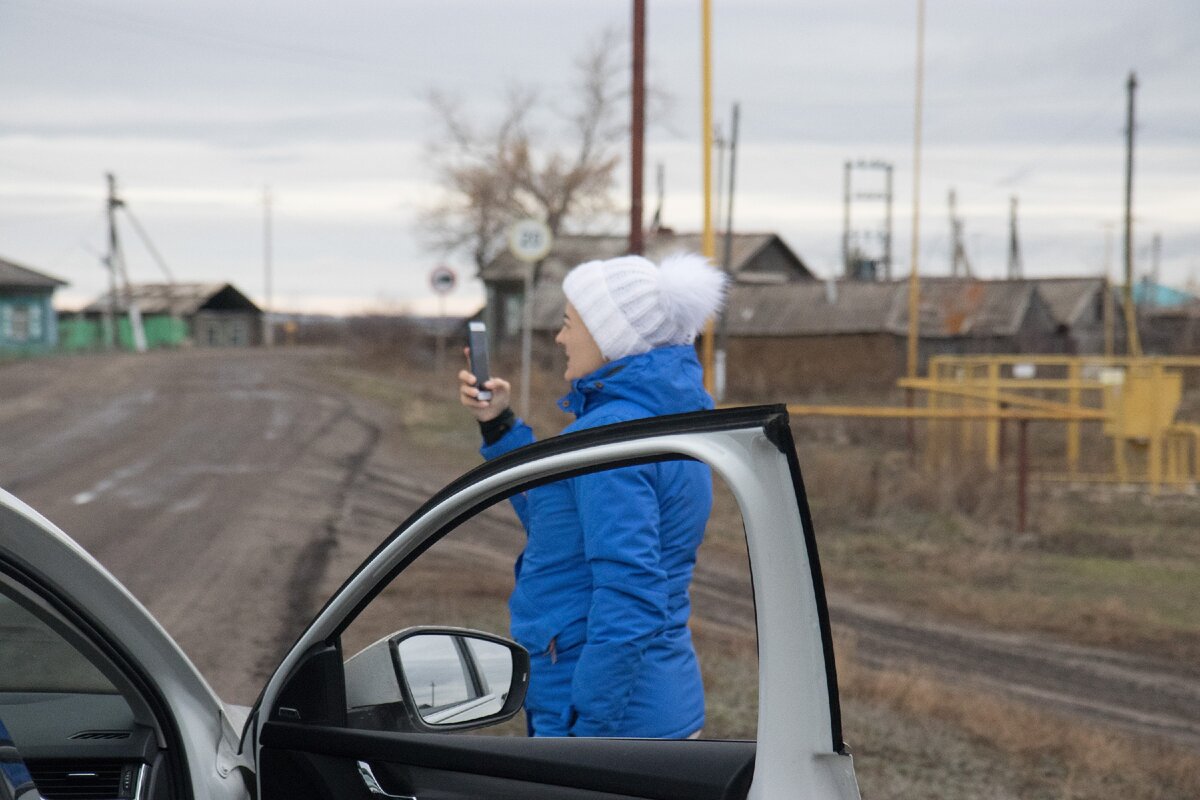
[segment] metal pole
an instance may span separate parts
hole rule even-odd
[[[632,33],[633,37],[631,139],[631,191],[629,249],[630,254],[641,254],[644,249],[643,224],[643,206],[644,111],[645,103],[644,80],[645,46],[645,0],[633,0],[633,14]]]
[[[1125,272],[1124,307],[1127,336],[1127,354],[1138,357],[1142,354],[1132,293],[1133,283],[1132,201],[1133,159],[1135,119],[1134,105],[1137,82],[1135,73],[1131,72],[1127,84],[1128,104],[1127,108],[1125,194],[1124,245]]]
[[[906,349],[906,373],[909,378],[917,378],[919,355],[919,294],[920,191],[924,60],[925,0],[917,0],[917,31],[914,112],[912,220],[910,254],[910,273],[908,283],[908,323]],[[910,419],[907,425],[906,438],[909,449],[910,463],[915,463],[915,422]],[[914,393],[910,388],[906,393],[906,405],[911,408],[914,404]]]
[[[1018,450],[1017,523],[1017,533],[1022,534],[1026,532],[1027,514],[1028,462],[1028,426],[1029,420],[1021,418],[1018,422],[1019,432]]]
[[[445,294],[439,291],[438,296],[438,318],[435,357],[436,375],[442,375],[444,370],[445,350]],[[523,408],[528,409],[527,404]]]
[[[267,347],[271,347],[274,343],[273,328],[271,320],[272,305],[272,254],[272,199],[269,186],[265,186],[263,196],[264,220],[263,258],[264,262],[264,298],[263,321],[263,344]]]
[[[525,276],[524,317],[522,329],[521,350],[520,402],[519,408],[526,413],[530,413],[530,393],[532,346],[532,335],[534,298],[535,286],[534,275],[536,264],[530,261],[527,265]]]
[[[733,272],[732,257],[733,217],[740,110],[739,103],[733,103],[732,113],[727,211],[724,242],[723,268],[732,278]],[[714,380],[715,396],[719,402],[724,400],[726,388],[726,378],[728,335],[728,306],[720,313]]]
[[[702,254],[711,261],[715,255],[715,244],[712,213],[712,134],[711,23],[711,0],[702,0],[702,111],[703,213]],[[710,319],[706,324],[702,344],[702,359],[704,366],[704,386],[711,395],[715,390],[715,362],[714,321]]]
[[[911,378],[916,378],[918,369],[919,303],[920,191],[924,54],[925,0],[917,0],[917,38],[916,87],[914,109],[914,134],[912,226],[908,304],[907,374]]]

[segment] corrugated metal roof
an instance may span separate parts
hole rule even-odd
[[[921,337],[1000,336],[1012,335],[1017,332],[1036,291],[1035,287],[1027,282],[1007,281],[992,281],[946,278],[924,278],[920,283],[920,333]],[[902,333],[907,331],[908,319],[907,297],[905,292],[904,302],[897,304],[893,327],[894,332]]]
[[[0,259],[0,287],[7,288],[25,288],[50,289],[67,285],[67,282],[4,259]]]
[[[904,336],[907,332],[907,283],[839,281],[835,283],[797,283],[778,286],[736,286],[731,290],[728,323],[730,336],[779,336],[887,333]],[[1001,281],[926,279],[921,282],[920,335],[926,338],[969,336],[1005,336],[1017,333],[1036,292],[1032,285]]]
[[[571,268],[586,261],[612,258],[625,254],[628,248],[627,236],[603,235],[562,235],[556,239],[553,249],[542,263],[542,274],[545,279],[560,281]],[[741,280],[745,269],[759,253],[775,242],[796,262],[798,277],[809,278],[811,273],[803,262],[775,233],[735,233],[732,238],[731,257],[731,272]],[[664,233],[660,232],[646,238],[645,255],[655,261],[676,252],[700,252],[702,248],[701,233]],[[485,281],[518,281],[524,278],[526,266],[505,250],[482,269],[481,276]],[[717,261],[722,260],[724,249],[724,237],[716,236]]]
[[[131,285],[130,290],[140,312],[144,314],[176,314],[180,316],[186,316],[194,313],[207,303],[212,297],[231,285],[227,283],[148,283]],[[84,313],[102,313],[109,308],[109,293],[105,292],[82,309]],[[118,291],[116,310],[123,313],[126,309],[125,296]]]
[[[898,289],[895,284],[861,282],[838,282],[832,285],[826,282],[810,282],[775,286],[735,285],[730,292],[727,316],[728,333],[732,336],[784,336],[867,333],[878,333],[887,331]]]

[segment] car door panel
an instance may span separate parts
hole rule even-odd
[[[524,739],[447,734],[378,733],[274,721],[263,727],[262,755],[266,796],[325,797],[318,792],[297,796],[296,791],[312,791],[314,781],[329,787],[363,786],[356,763],[366,762],[387,793],[420,798],[577,798],[581,800],[615,800],[619,798],[653,798],[657,800],[723,800],[745,796],[753,766],[755,745],[751,742],[552,738]],[[282,776],[304,776],[302,781],[274,782]]]
[[[364,788],[357,762],[369,763],[389,793],[422,797],[493,796],[562,797],[567,790],[603,796],[665,798],[800,796],[858,798],[851,762],[843,743],[829,623],[813,531],[785,408],[772,406],[652,418],[565,435],[523,448],[479,467],[438,493],[383,542],[318,614],[268,683],[247,734],[254,738],[262,800],[298,797],[348,797],[345,780]],[[355,616],[437,540],[479,511],[535,485],[614,466],[688,457],[707,463],[729,485],[741,509],[747,536],[759,637],[759,708],[757,742],[720,742],[577,739],[527,739],[358,731],[279,713],[307,652],[334,646]]]

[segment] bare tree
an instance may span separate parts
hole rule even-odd
[[[514,220],[532,216],[544,220],[554,235],[569,229],[582,229],[617,210],[611,193],[620,161],[619,148],[625,139],[623,61],[618,62],[621,36],[611,29],[602,33],[575,64],[576,76],[566,108],[541,102],[538,91],[517,85],[509,89],[499,121],[480,127],[470,124],[457,102],[436,91],[430,94],[430,105],[438,126],[429,147],[430,158],[445,194],[421,216],[420,226],[429,246],[438,250],[468,252],[479,270],[503,248],[505,231]],[[549,133],[534,126],[545,117],[553,123]]]

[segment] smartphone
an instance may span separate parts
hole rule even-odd
[[[470,321],[468,327],[468,340],[470,364],[470,370],[477,380],[476,384],[479,388],[478,399],[483,400],[491,400],[492,392],[482,388],[483,384],[490,379],[488,360],[487,337],[487,331],[485,323],[477,321]]]

